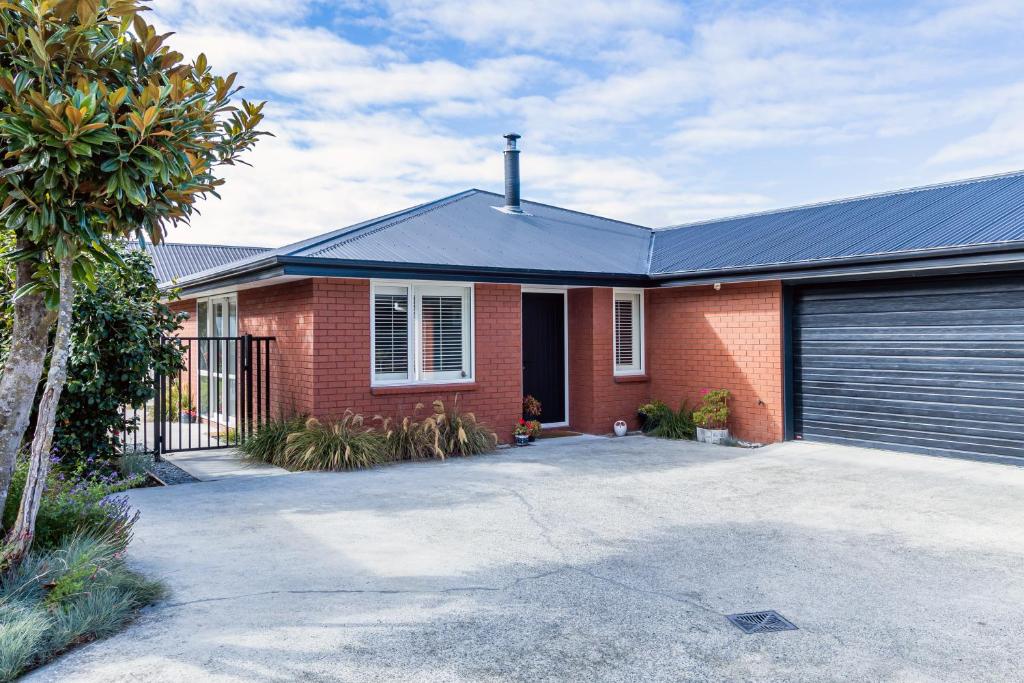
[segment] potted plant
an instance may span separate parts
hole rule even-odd
[[[533,419],[535,420],[527,420],[526,423],[528,430],[528,438],[529,442],[533,442],[540,435],[542,428],[541,424],[539,420]]]
[[[168,412],[178,410],[177,420],[184,424],[190,424],[196,421],[197,413],[190,392],[184,392],[176,379],[169,386],[166,396],[166,401],[165,405],[170,409]],[[168,421],[175,421],[172,412],[168,417]]]
[[[638,423],[642,432],[647,433],[656,427],[666,414],[670,412],[666,404],[659,400],[653,400],[640,406],[637,410]]]
[[[730,397],[730,391],[723,389],[711,390],[706,388],[702,393],[701,404],[693,414],[693,418],[696,428],[698,442],[713,444],[720,444],[727,440],[729,435],[727,427],[729,414],[728,401]]]
[[[521,417],[513,430],[514,437],[516,446],[527,446],[529,443],[529,432],[530,432],[528,424],[526,420]]]
[[[523,419],[530,421],[536,421],[541,416],[542,406],[541,402],[531,395],[523,396],[522,405]]]

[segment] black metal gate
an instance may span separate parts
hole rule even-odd
[[[123,452],[150,452],[158,458],[163,453],[237,447],[259,426],[270,418],[271,382],[271,343],[275,338],[246,335],[234,337],[164,337],[160,344],[178,344],[183,350],[183,364],[176,373],[154,377],[154,399],[139,408],[125,408],[126,430],[121,436]]]

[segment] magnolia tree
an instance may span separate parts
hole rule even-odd
[[[169,225],[190,220],[198,198],[217,192],[217,167],[232,164],[259,139],[263,105],[243,101],[232,107],[235,76],[214,76],[202,54],[191,64],[163,44],[168,35],[158,35],[139,14],[145,9],[135,0],[0,0],[0,211],[0,222],[15,234],[15,249],[3,255],[17,270],[9,348],[0,379],[0,510],[4,505],[16,457],[25,439],[34,399],[49,352],[50,360],[31,442],[29,474],[16,523],[7,541],[15,557],[28,549],[47,472],[56,410],[66,375],[75,279],[90,286],[98,265],[121,261],[111,243],[132,237],[159,243]]]

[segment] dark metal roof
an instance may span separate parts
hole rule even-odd
[[[586,285],[672,284],[721,278],[805,278],[812,272],[870,267],[907,269],[964,265],[964,259],[988,259],[993,253],[1001,264],[1024,261],[1024,171],[656,230],[533,202],[522,202],[523,214],[504,213],[502,195],[473,189],[276,249],[198,245],[161,245],[156,251],[158,274],[178,276],[178,284],[190,292],[280,276],[408,277]],[[925,259],[927,264],[914,266],[912,261]]]
[[[203,271],[181,280],[183,286],[230,271],[239,272],[279,263],[373,265],[443,268],[475,272],[487,270],[594,274],[602,276],[619,275],[641,278],[646,276],[650,251],[651,232],[649,228],[537,203],[522,201],[523,214],[502,212],[503,196],[474,189],[259,254],[222,268]]]
[[[1024,241],[1024,171],[968,180],[668,228],[655,230],[650,275],[685,275],[766,267],[790,267],[797,264],[833,264],[898,256],[938,256],[967,248],[1003,248]]]
[[[159,282],[166,283],[176,279],[180,279],[198,272],[221,267],[232,262],[251,257],[270,250],[260,247],[196,244],[164,243],[156,245],[146,242],[143,247],[152,257],[154,264],[154,272]],[[131,242],[129,246],[139,248],[138,243]]]

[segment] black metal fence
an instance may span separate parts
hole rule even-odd
[[[235,337],[164,337],[161,344],[177,344],[182,348],[184,362],[176,373],[154,377],[155,398],[139,408],[124,407],[124,414],[128,427],[120,437],[123,452],[150,452],[159,457],[161,453],[201,450],[238,446],[260,425],[270,418],[271,370],[271,343],[275,338],[246,335]]]

